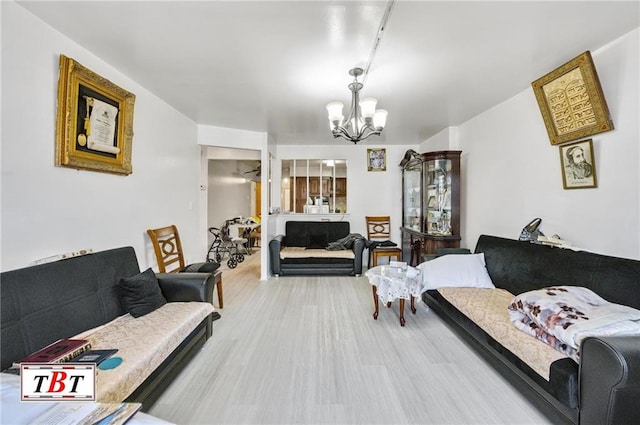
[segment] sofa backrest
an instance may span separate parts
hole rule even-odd
[[[285,231],[284,246],[297,247],[305,247],[316,244],[326,237],[325,247],[328,242],[334,242],[349,235],[350,231],[350,222],[344,222],[310,221],[287,221],[285,225]]]
[[[1,327],[0,339],[1,343],[1,371],[11,366],[12,362],[18,360],[59,339],[71,337],[88,329],[98,326],[126,313],[120,303],[116,287],[122,277],[130,277],[140,272],[134,249],[130,247],[123,247],[58,261],[0,273]]]
[[[485,235],[481,235],[475,249],[475,253],[484,252],[488,273],[496,287],[507,289],[514,294],[518,294],[547,286],[566,285],[587,287],[608,301],[640,309],[640,261],[608,256],[582,251],[547,246],[528,242]]]

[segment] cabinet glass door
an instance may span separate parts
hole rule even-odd
[[[422,212],[421,200],[422,194],[422,163],[418,163],[414,166],[408,166],[403,171],[403,215],[404,219],[403,226],[410,229],[421,231],[422,223],[421,224]]]
[[[426,190],[424,194],[424,204],[426,209],[426,213],[425,233],[432,235],[452,235],[452,229],[451,223],[452,215],[451,204],[452,182],[451,178],[452,162],[450,159],[436,159],[425,162],[425,178]]]

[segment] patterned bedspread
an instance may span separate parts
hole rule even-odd
[[[503,289],[493,288],[452,288],[438,288],[441,295],[449,302],[481,328],[500,344],[522,360],[547,381],[549,380],[549,368],[552,362],[567,356],[527,334],[522,332],[514,326],[509,317],[508,308],[514,296],[509,292]]]
[[[339,258],[354,259],[355,256],[352,250],[331,250],[331,251],[324,249],[308,249],[304,247],[284,247],[280,252],[280,259],[293,258]]]
[[[129,314],[123,315],[104,325],[87,331],[75,337],[87,339],[92,343],[92,349],[105,349],[118,348],[116,355],[124,360],[121,365],[111,370],[97,370],[97,402],[122,402],[141,384],[196,327],[202,320],[214,311],[212,304],[201,302],[171,302],[150,313],[135,319]]]

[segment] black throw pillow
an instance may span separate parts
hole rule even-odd
[[[136,318],[145,315],[166,304],[167,302],[161,291],[156,275],[151,268],[147,270],[129,278],[122,278],[118,287],[118,291],[121,302],[126,311]]]

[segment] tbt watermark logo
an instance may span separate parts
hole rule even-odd
[[[21,365],[21,401],[95,401],[96,375],[96,369],[95,364],[40,364],[30,363]]]

